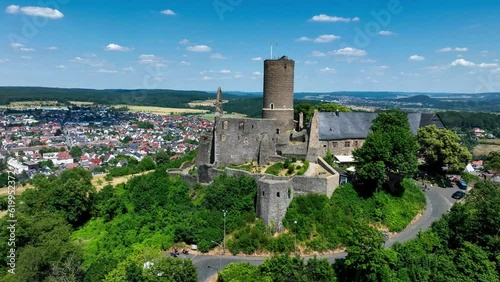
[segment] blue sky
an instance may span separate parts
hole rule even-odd
[[[238,91],[262,91],[263,60],[270,58],[273,43],[273,57],[285,55],[296,61],[295,92],[364,91],[444,92],[474,93],[500,91],[500,2],[495,0],[488,1],[444,0],[438,1],[418,0],[335,0],[284,1],[238,0],[159,1],[113,0],[100,1],[92,0],[8,0],[0,9],[0,86],[43,86],[85,88],[143,88],[190,89],[215,91],[219,85],[225,90]]]

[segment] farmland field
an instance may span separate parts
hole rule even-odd
[[[170,108],[164,107],[146,106],[142,106],[126,105],[120,104],[122,105],[113,105],[114,108],[126,107],[132,112],[147,112],[165,115],[173,114],[188,113],[194,113],[192,114],[199,113],[204,113],[208,112],[207,110],[203,110],[184,108]]]
[[[68,101],[72,104],[78,106],[87,106],[94,105],[94,103],[92,102],[76,101]]]
[[[238,113],[231,113],[229,114],[225,113],[224,112],[223,117],[228,118],[243,118],[247,117],[246,115]],[[205,113],[207,114],[202,114],[198,116],[205,119],[214,119],[215,115],[214,113]]]
[[[500,139],[484,139],[479,142],[481,143],[474,147],[473,154],[476,156],[487,155],[491,152],[496,151],[496,152],[500,152]]]
[[[188,105],[190,107],[214,107],[214,105],[216,101],[216,99],[211,99],[209,100],[201,100],[189,102]],[[223,100],[222,102],[223,104],[229,102],[228,100]]]
[[[19,101],[17,102],[11,102],[7,105],[1,105],[0,108],[7,109],[21,109],[25,108],[42,107],[52,107],[57,105],[59,103],[56,101]]]

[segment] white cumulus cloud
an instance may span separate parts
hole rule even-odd
[[[324,14],[319,14],[321,15],[316,15],[311,18],[310,21],[319,22],[358,22],[360,19],[358,17],[350,18],[339,17],[335,16],[331,16]]]
[[[378,33],[379,35],[388,36],[395,35],[397,34],[391,31],[385,30],[383,30]]]
[[[317,43],[328,43],[341,38],[342,37],[330,34],[324,34],[326,35],[321,35],[315,38],[301,37],[296,41],[311,41]]]
[[[320,69],[321,72],[334,72],[337,70],[327,67]]]
[[[173,10],[169,9],[168,9],[161,11],[161,14],[172,16],[175,16],[176,14]]]
[[[59,10],[46,7],[41,7],[31,6],[21,7],[17,5],[9,5],[5,10],[6,13],[11,14],[25,14],[23,15],[42,17],[52,19],[59,19],[64,17],[64,14],[59,11]]]
[[[183,39],[179,41],[179,44],[186,45],[190,43],[188,39]]]
[[[101,69],[96,72],[100,73],[118,73],[116,72],[118,71],[114,70]]]
[[[262,61],[262,58],[260,57],[254,57],[253,56],[252,61]]]
[[[213,59],[228,59],[220,53],[215,53],[211,55],[210,58]]]
[[[125,52],[133,50],[133,48],[132,48],[121,46],[117,44],[112,43],[108,45],[105,48],[106,51],[118,51]]]
[[[459,66],[470,67],[489,68],[494,68],[498,67],[498,64],[496,63],[479,63],[479,64],[469,61],[466,60],[462,58],[461,58],[454,61],[449,65],[454,66]]]
[[[222,74],[228,74],[232,72],[229,70],[222,70],[218,72]]]
[[[210,52],[211,50],[211,48],[209,46],[205,45],[197,45],[193,46],[190,46],[186,48],[186,50],[194,52]]]
[[[453,52],[451,51],[460,52],[464,52],[468,51],[468,48],[462,47],[453,47],[455,48],[449,47],[444,47],[446,48],[442,48],[436,51],[439,52]]]
[[[413,61],[423,61],[425,58],[423,56],[415,55],[411,55],[408,59],[408,60]]]
[[[326,54],[322,52],[318,51],[313,51],[311,54],[311,56],[316,57],[322,57],[326,56]]]
[[[337,55],[350,56],[358,57],[365,56],[367,51],[350,47],[346,47],[341,49],[335,50],[334,49],[333,54]]]

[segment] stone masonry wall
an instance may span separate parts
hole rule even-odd
[[[325,156],[328,149],[334,154],[332,155],[340,155],[351,156],[353,150],[360,148],[363,146],[365,140],[363,139],[341,139],[343,140],[325,141],[320,141],[321,145],[320,148],[322,149],[321,152],[321,156]]]
[[[292,199],[293,188],[290,180],[275,180],[263,178],[258,181],[257,202],[257,214],[267,226],[274,226],[274,230],[279,232],[284,230],[282,220],[286,214],[287,209]]]
[[[275,152],[276,132],[275,120],[239,118],[216,118],[216,123],[214,141],[215,164],[219,166],[235,165],[239,165],[253,161],[258,161],[260,145],[260,143],[265,133],[270,139],[270,144],[269,151]]]
[[[263,97],[263,110],[262,117],[266,119],[276,119],[278,128],[283,132],[294,129],[295,125],[293,115],[294,74],[294,60],[280,59],[278,60],[264,60],[264,74]]]

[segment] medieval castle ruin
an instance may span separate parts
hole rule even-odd
[[[334,190],[347,179],[342,171],[337,171],[322,159],[329,150],[339,158],[352,156],[352,150],[362,146],[371,126],[371,122],[378,114],[360,112],[338,113],[315,112],[308,126],[304,127],[301,114],[298,121],[294,119],[293,99],[294,91],[294,61],[284,56],[278,59],[269,59],[264,61],[263,99],[262,118],[225,118],[222,109],[222,93],[219,87],[216,103],[216,115],[213,133],[201,137],[196,162],[198,169],[196,180],[201,183],[209,183],[217,176],[223,173],[234,176],[244,175],[254,178],[258,184],[258,191],[256,208],[258,217],[262,219],[266,225],[274,227],[275,231],[283,230],[282,220],[290,203],[295,195],[315,193],[331,197]],[[304,175],[297,175],[289,177],[250,172],[226,167],[232,165],[240,165],[256,161],[260,165],[283,161],[291,157],[308,160],[312,164]],[[436,124],[439,128],[444,126],[436,114],[410,113],[408,117],[414,134],[418,128],[430,124]]]

